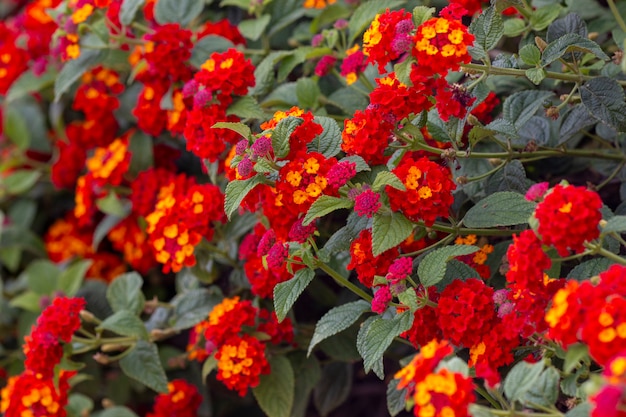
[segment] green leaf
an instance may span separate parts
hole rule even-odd
[[[486,190],[487,194],[491,194],[502,191],[511,191],[519,193],[525,193],[529,187],[528,185],[529,181],[526,176],[525,169],[522,163],[518,160],[513,160],[505,165],[505,167],[492,175],[487,182]]]
[[[245,96],[240,98],[235,101],[228,107],[227,111],[227,115],[234,115],[242,119],[254,119],[261,120],[266,118],[265,114],[255,98],[250,96]]]
[[[145,0],[123,0],[120,10],[119,17],[121,23],[125,26],[129,26],[135,18],[135,15],[141,6],[142,7],[144,4]]]
[[[418,302],[416,293],[414,289],[410,287],[398,294],[398,299],[400,303],[408,307],[410,311],[415,312],[418,308]]]
[[[407,1],[403,0],[388,0],[384,2],[376,1],[368,1],[361,4],[353,13],[349,21],[348,30],[350,34],[348,44],[352,45],[356,39],[358,37],[362,34],[375,18],[377,14],[381,13],[387,9],[393,9],[402,5]]]
[[[581,343],[577,343],[572,345],[568,346],[566,354],[564,361],[563,368],[564,373],[569,374],[580,362],[582,360],[589,357],[589,349],[587,345]]]
[[[339,19],[344,19],[350,17],[351,11],[343,5],[339,4],[333,4],[325,7],[318,16],[313,19],[310,26],[310,33],[314,34],[319,32],[319,28],[328,24],[336,22]]]
[[[479,250],[478,247],[470,245],[455,245],[441,248],[427,254],[421,261],[418,266],[418,275],[421,283],[426,287],[434,285],[440,282],[445,276],[447,266],[447,262],[455,257],[465,255],[471,254]]]
[[[548,27],[559,15],[562,9],[559,4],[550,4],[552,5],[547,5],[534,10],[530,18],[530,23],[534,30],[541,31]]]
[[[206,359],[206,360],[203,365],[201,373],[202,373],[202,380],[205,381],[210,373],[217,367],[218,362],[215,356],[211,356]]]
[[[357,174],[358,172],[367,171],[371,171],[371,168],[363,158],[357,155],[351,155],[353,156],[348,156],[343,158],[338,161],[342,162],[346,161],[355,163],[356,167],[355,167]]]
[[[285,158],[289,152],[290,147],[289,143],[290,141],[290,137],[293,132],[303,121],[302,119],[292,116],[288,116],[280,121],[276,126],[272,135],[272,147],[277,158]]]
[[[131,160],[129,169],[129,173],[135,177],[140,172],[147,170],[154,165],[153,146],[153,141],[151,137],[142,131],[137,131],[130,137],[128,150],[131,154]]]
[[[475,35],[474,45],[479,47],[485,52],[489,51],[495,47],[504,33],[504,24],[500,15],[492,5],[486,9],[476,18],[472,22],[469,27],[469,32]]]
[[[329,117],[321,116],[314,116],[314,122],[322,126],[323,132],[306,145],[309,151],[321,153],[328,158],[336,156],[341,150],[342,139],[341,136],[341,130],[335,120]]]
[[[105,409],[97,414],[93,414],[93,417],[137,417],[139,416],[128,408],[123,406],[114,406]]]
[[[520,18],[511,18],[504,21],[504,36],[509,37],[515,37],[520,35],[527,29],[525,20]]]
[[[241,22],[238,26],[239,30],[244,37],[253,41],[257,41],[265,30],[270,22],[271,18],[270,14],[264,14],[258,18],[248,19]]]
[[[615,262],[607,258],[596,258],[583,262],[572,269],[567,275],[567,279],[575,279],[581,281],[586,280],[607,270]]]
[[[243,123],[237,122],[219,122],[212,125],[212,128],[222,128],[231,130],[237,133],[243,137],[243,138],[248,139],[251,137],[251,131],[249,127]]]
[[[470,404],[468,407],[468,411],[472,417],[497,417],[496,415],[491,412],[491,410],[483,406],[481,406],[477,404]]]
[[[57,288],[60,272],[57,266],[53,263],[47,260],[42,259],[31,262],[23,273],[21,274],[20,278],[25,277],[29,289],[40,295],[51,295]]]
[[[518,363],[510,370],[503,383],[504,391],[508,399],[512,402],[521,400],[527,392],[529,392],[537,382],[545,366],[543,362],[534,363],[534,364],[522,361]]]
[[[300,108],[307,109],[313,109],[318,107],[318,100],[321,94],[320,89],[318,85],[313,79],[304,77],[303,78],[299,78],[296,84],[296,94]]]
[[[225,201],[224,206],[225,212],[229,219],[235,210],[238,209],[241,203],[246,196],[253,188],[262,183],[262,175],[257,175],[245,180],[233,180],[227,184],[225,192]]]
[[[324,246],[324,250],[333,253],[350,250],[350,242],[356,238],[362,230],[368,227],[369,219],[365,217],[358,216],[354,211],[348,217],[346,226],[341,228],[331,236]]]
[[[41,175],[39,171],[23,169],[25,170],[17,170],[13,171],[3,179],[2,183],[0,183],[7,193],[12,194],[23,194],[35,185]]]
[[[9,303],[10,306],[19,308],[39,314],[41,311],[40,303],[41,295],[36,293],[33,291],[27,291],[11,299]]]
[[[534,90],[525,90],[513,94],[506,99],[503,105],[503,117],[514,125],[516,129],[518,129],[526,124],[542,105],[547,98],[553,95],[552,91]]]
[[[413,9],[412,16],[413,22],[416,28],[422,24],[433,17],[436,11],[436,9],[432,7],[421,6],[417,6]]]
[[[285,317],[298,298],[310,283],[315,276],[315,272],[308,268],[304,268],[297,271],[290,280],[277,284],[274,288],[274,308],[278,321],[282,322]]]
[[[54,89],[54,101],[58,101],[65,92],[69,90],[76,81],[87,71],[103,59],[106,54],[99,50],[88,50],[82,50],[79,57],[66,63],[58,75],[55,82]]]
[[[87,272],[93,261],[91,260],[81,260],[72,264],[71,266],[61,273],[58,280],[57,289],[61,291],[68,296],[74,296],[81,286]]]
[[[270,417],[289,417],[293,406],[295,377],[293,369],[288,359],[283,356],[275,356],[270,359],[271,374],[265,375],[261,375],[259,385],[252,390],[255,397],[261,409]]]
[[[223,297],[220,292],[216,292],[213,288],[207,289],[203,288],[185,292],[174,297],[170,303],[174,308],[174,315],[171,321],[172,327],[177,330],[182,330],[192,327],[201,321],[207,318],[213,307],[221,302]]]
[[[89,415],[92,410],[93,410],[94,404],[93,400],[85,395],[80,393],[73,393],[69,395],[68,402],[66,408],[69,414],[77,417]]]
[[[387,171],[380,171],[377,175],[372,185],[372,191],[378,192],[384,189],[384,187],[388,185],[398,190],[402,191],[406,191],[406,188],[404,184],[393,172]]]
[[[603,60],[608,60],[609,58],[597,43],[576,33],[567,33],[547,45],[542,54],[541,65],[545,67],[562,57],[569,52],[579,52],[590,53]]]
[[[194,67],[199,69],[210,57],[215,52],[224,52],[236,46],[230,40],[218,35],[207,35],[198,40],[193,47],[191,57],[189,61]]]
[[[112,215],[117,217],[124,218],[129,214],[131,209],[129,201],[123,201],[119,198],[115,192],[111,191],[104,197],[96,200],[96,205],[99,210],[106,214]]]
[[[534,210],[536,204],[525,199],[523,195],[513,192],[504,191],[495,193],[481,200],[465,214],[463,222],[468,228],[485,228],[516,225],[527,223]]]
[[[321,195],[311,206],[307,212],[303,220],[303,225],[306,226],[316,219],[324,216],[336,210],[341,209],[350,208],[354,206],[354,202],[346,198],[341,198],[324,195]]]
[[[34,92],[38,92],[45,88],[53,85],[57,75],[56,70],[53,65],[49,65],[45,73],[40,75],[35,75],[32,70],[24,72],[16,81],[12,83],[10,88],[7,93],[6,98],[6,102],[8,103]],[[6,106],[7,110],[11,107],[10,106]]]
[[[526,76],[533,84],[538,85],[546,78],[546,71],[542,68],[531,68],[524,71]]]
[[[522,395],[520,402],[531,408],[536,404],[537,405],[547,407],[554,406],[558,398],[560,376],[558,371],[553,367],[549,367],[544,370],[531,386],[529,390]]]
[[[154,7],[154,17],[157,22],[162,25],[169,23],[178,23],[182,26],[186,26],[194,19],[200,15],[204,7],[204,0],[159,0]]]
[[[606,77],[599,77],[590,80],[580,87],[580,92],[582,103],[595,118],[613,127],[620,132],[626,131],[626,106],[624,93],[623,89],[616,80]]]
[[[582,103],[579,103],[572,108],[564,117],[561,124],[558,138],[557,145],[561,145],[573,137],[585,128],[595,124],[596,120]]]
[[[376,214],[373,216],[372,237],[372,252],[375,257],[390,249],[398,245],[409,237],[413,231],[414,224],[403,215],[397,212],[393,212],[390,214]]]
[[[139,340],[131,352],[120,360],[119,363],[122,370],[127,376],[160,393],[168,393],[168,381],[158,355],[157,345],[143,340]]]
[[[353,375],[353,368],[352,364],[344,362],[331,362],[324,366],[321,373],[321,378],[315,388],[313,397],[315,406],[321,416],[325,416],[342,404],[347,399],[352,387]]]
[[[565,415],[565,417],[589,417],[591,414],[592,408],[590,403],[586,401],[585,401],[574,408],[568,411]]]
[[[96,250],[102,241],[112,229],[120,223],[124,218],[112,215],[106,215],[98,224],[95,229],[92,242],[92,247]]]
[[[602,234],[605,234],[614,232],[621,233],[626,232],[626,216],[622,215],[618,215],[613,217],[608,220],[606,225],[602,229]]]
[[[134,336],[140,339],[147,340],[149,336],[146,328],[143,322],[132,312],[128,310],[119,310],[112,315],[106,318],[97,328],[111,331],[119,335],[128,336]]]
[[[138,315],[144,308],[145,298],[141,290],[143,283],[141,276],[135,272],[130,272],[119,276],[113,280],[107,288],[106,297],[110,305],[114,312],[122,310],[128,310]]]
[[[401,411],[405,410],[407,394],[407,388],[398,389],[398,385],[400,381],[397,379],[391,379],[387,385],[386,396],[387,409],[390,415],[394,417],[400,413]]]
[[[437,372],[441,369],[446,369],[454,373],[460,374],[466,377],[468,377],[470,373],[468,364],[463,360],[458,357],[454,356],[444,360],[440,362],[436,369]]]
[[[585,23],[578,14],[570,12],[562,18],[555,20],[548,28],[546,36],[547,43],[551,43],[566,34],[573,33],[580,35],[582,38],[587,39],[588,35],[588,31]]]
[[[4,111],[3,118],[3,133],[8,138],[21,150],[27,150],[31,143],[31,134],[25,117],[20,110],[20,109],[14,106],[5,106],[3,110]]]
[[[378,316],[370,325],[364,338],[362,346],[356,345],[364,360],[364,366],[365,372],[369,372],[373,367],[375,363],[382,359],[383,355],[386,350],[397,336],[411,328],[413,322],[414,316],[411,311],[405,311],[397,315],[393,319],[387,320]]]
[[[467,264],[456,259],[450,259],[446,264],[446,270],[443,279],[436,284],[435,287],[440,293],[448,285],[455,280],[460,280],[464,281],[471,278],[480,278],[480,274],[476,270],[469,266]]]
[[[538,47],[533,44],[528,44],[523,47],[519,50],[519,55],[523,62],[528,65],[535,66],[539,65],[541,61],[541,52]]]
[[[370,310],[370,303],[363,300],[359,300],[335,307],[330,310],[317,322],[313,336],[310,342],[307,355],[310,355],[314,347],[323,340],[340,332],[346,329],[358,320],[363,312]]]

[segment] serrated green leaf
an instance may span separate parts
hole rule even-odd
[[[352,45],[357,38],[362,34],[378,14],[388,9],[393,9],[402,5],[407,1],[404,0],[388,0],[384,2],[374,1],[363,2],[352,14],[352,16],[349,21],[348,30],[350,34],[348,44]]]
[[[293,305],[294,305],[298,298],[310,283],[315,276],[315,271],[305,268],[297,271],[290,280],[277,284],[274,288],[273,294],[274,296],[274,308],[278,321],[282,322]]]
[[[314,347],[323,340],[346,329],[356,322],[363,313],[371,308],[370,303],[363,300],[359,300],[335,307],[330,310],[317,322],[313,336],[310,342],[307,355],[310,355]]]
[[[341,209],[349,208],[353,207],[354,203],[353,201],[346,198],[341,198],[324,195],[321,195],[311,206],[304,217],[302,225],[306,226],[309,225],[312,221],[320,217],[322,217],[336,210]]]
[[[495,193],[481,200],[465,214],[463,222],[467,227],[474,228],[485,228],[516,225],[527,223],[534,210],[536,204],[525,199],[523,195],[513,192],[504,191]]]
[[[81,260],[72,264],[71,266],[61,273],[58,280],[57,289],[61,291],[68,296],[74,296],[81,286],[86,273],[93,262],[92,260]]]
[[[492,5],[486,9],[477,17],[473,20],[469,27],[469,32],[475,35],[475,39],[474,43],[485,51],[489,51],[495,47],[504,33],[504,24],[500,15]]]
[[[596,258],[583,262],[572,269],[567,275],[567,279],[575,279],[580,281],[588,279],[603,272],[609,268],[609,267],[615,262],[607,258]]]
[[[81,51],[81,53],[79,57],[66,63],[58,75],[55,82],[54,89],[54,101],[58,101],[63,94],[70,89],[73,84],[87,71],[103,59],[106,55],[105,53],[99,50],[88,50]]]
[[[416,28],[434,16],[436,9],[432,7],[421,6],[417,6],[413,9],[412,16],[413,22]]]
[[[504,21],[504,36],[509,37],[515,37],[520,35],[527,29],[525,20],[520,18],[511,18]]]
[[[546,78],[546,71],[542,68],[532,68],[525,70],[525,75],[533,84],[538,85]]]
[[[520,400],[521,403],[531,408],[535,405],[547,407],[554,406],[554,405],[558,398],[560,376],[558,371],[553,367],[547,367],[534,382],[528,391],[523,394]]]
[[[204,7],[204,0],[159,0],[154,7],[154,17],[157,22],[162,25],[169,23],[179,23],[182,27],[186,26],[194,19],[200,15]]]
[[[11,299],[9,303],[10,306],[20,308],[37,314],[41,312],[40,302],[41,298],[41,295],[36,293],[33,291],[27,291]]]
[[[80,393],[73,393],[69,395],[68,402],[66,409],[71,415],[76,416],[81,416],[90,415],[90,412],[93,410],[94,404],[93,400],[85,395]]]
[[[97,414],[93,414],[94,417],[137,417],[139,416],[128,408],[123,406],[114,406],[105,409]]]
[[[456,259],[452,259],[447,262],[446,267],[444,278],[434,286],[440,293],[448,285],[455,280],[459,280],[464,281],[471,278],[480,278],[480,274],[473,268],[467,265],[467,264]]]
[[[538,47],[533,44],[528,44],[523,47],[519,50],[519,55],[523,62],[528,65],[535,66],[539,64],[541,60],[541,52]]]
[[[590,403],[586,401],[585,401],[574,408],[568,411],[565,415],[565,417],[588,417],[591,415],[592,407]]]
[[[526,124],[542,105],[547,98],[553,95],[552,91],[534,90],[525,90],[513,94],[506,99],[503,105],[503,117],[511,123],[518,129]]]
[[[293,132],[303,121],[302,119],[293,116],[289,116],[280,121],[275,128],[271,138],[272,140],[272,147],[277,158],[285,158],[289,152],[290,148],[289,141],[290,143],[290,137]]]
[[[579,363],[580,361],[589,356],[589,349],[587,345],[581,343],[577,343],[567,347],[567,350],[563,366],[563,370],[565,374],[569,374]]]
[[[227,111],[227,115],[235,115],[242,119],[255,119],[260,120],[266,118],[265,114],[254,97],[249,96],[245,96],[240,98],[235,101],[229,106]]]
[[[295,381],[293,369],[288,359],[283,356],[275,356],[270,359],[271,374],[265,375],[261,375],[259,385],[253,389],[253,394],[262,410],[270,417],[289,417],[293,406]]]
[[[512,402],[521,400],[526,393],[531,390],[543,371],[545,366],[543,362],[534,363],[534,364],[522,361],[517,364],[510,370],[503,383],[504,391],[508,399]]]
[[[114,312],[122,310],[128,310],[138,315],[143,309],[145,302],[145,298],[141,290],[143,283],[141,276],[135,272],[129,272],[121,275],[115,278],[109,285],[106,292],[106,297],[110,305]]]
[[[568,33],[549,43],[544,50],[542,56],[541,65],[545,67],[562,57],[569,52],[579,52],[590,53],[603,60],[608,60],[609,58],[597,43],[576,33]]]
[[[341,130],[335,120],[329,117],[321,116],[314,116],[314,122],[322,126],[323,132],[306,145],[309,151],[321,153],[328,158],[336,156],[341,150],[342,139],[341,138]]]
[[[173,317],[171,320],[172,327],[177,330],[181,330],[189,328],[207,318],[214,306],[221,302],[223,298],[221,292],[213,290],[214,286],[209,289],[196,289],[192,291],[188,291],[178,295],[172,299],[170,303],[174,307]]]
[[[414,289],[411,287],[402,292],[398,294],[398,298],[400,303],[408,307],[410,311],[415,312],[418,308],[418,303],[417,296]]]
[[[41,259],[31,262],[20,276],[20,279],[26,279],[28,289],[31,290],[40,295],[51,295],[57,288],[60,272],[58,268],[55,264],[47,260]]]
[[[398,385],[400,381],[397,379],[391,379],[388,385],[387,384],[386,397],[387,409],[390,415],[394,417],[404,410],[406,405],[407,391],[406,387],[398,390]]]
[[[316,81],[310,78],[304,77],[297,80],[296,85],[296,94],[298,101],[299,107],[305,109],[313,109],[318,107],[318,100],[321,94],[320,89]]]
[[[352,364],[344,362],[331,362],[322,368],[320,380],[314,390],[314,404],[320,415],[325,416],[342,404],[347,398],[352,388],[353,374],[353,368]]]
[[[534,30],[541,31],[548,27],[559,15],[562,8],[559,4],[553,4],[540,7],[532,12],[530,19],[530,23]]]
[[[120,367],[127,376],[138,381],[148,387],[160,393],[168,393],[168,381],[160,361],[156,344],[148,342],[140,339],[135,345],[132,351],[119,361]]]
[[[405,311],[397,315],[392,319],[388,320],[378,317],[373,321],[369,327],[362,346],[356,345],[364,360],[364,366],[365,372],[369,372],[375,364],[382,358],[384,353],[397,336],[411,328],[414,317],[413,312],[409,311]]]
[[[253,41],[255,41],[259,39],[261,35],[266,29],[271,20],[271,16],[269,14],[265,14],[257,18],[248,19],[241,22],[238,26],[239,30],[244,37]]]
[[[421,261],[418,266],[418,274],[421,284],[426,287],[434,285],[440,282],[445,276],[447,266],[447,262],[455,257],[465,255],[471,254],[479,250],[478,247],[470,245],[455,245],[441,248],[427,254]]]
[[[601,229],[602,233],[603,234],[615,232],[619,233],[626,232],[626,216],[622,215],[617,215],[619,216],[614,216],[608,220],[606,225]]]
[[[256,186],[262,183],[262,178],[260,174],[245,180],[234,180],[228,183],[226,187],[224,208],[225,212],[229,219],[233,213],[239,206],[248,193]]]
[[[513,160],[505,165],[505,167],[492,175],[487,182],[486,190],[487,194],[492,194],[496,192],[507,191],[511,191],[519,193],[525,193],[529,187],[528,185],[529,181],[526,175],[524,165],[518,160]]]
[[[356,167],[355,167],[357,174],[358,172],[367,171],[371,171],[371,168],[363,158],[357,155],[353,155],[351,156],[347,156],[338,161],[342,162],[346,161],[355,163]]]
[[[625,97],[623,89],[616,80],[606,77],[599,77],[590,80],[580,87],[580,92],[582,103],[595,118],[613,127],[619,132],[626,131],[626,108]]]
[[[6,102],[9,103],[34,92],[37,92],[54,84],[57,73],[53,65],[49,65],[45,73],[40,75],[35,75],[32,70],[26,71],[15,81],[12,84],[6,95]]]
[[[470,404],[468,408],[468,411],[472,417],[496,417],[496,415],[492,413],[490,409],[484,407],[477,404]]]
[[[136,13],[140,7],[144,5],[145,0],[123,0],[121,6],[119,15],[119,19],[123,26],[129,26],[134,19]]]
[[[98,327],[98,329],[109,330],[119,335],[128,336],[134,336],[141,339],[146,340],[148,339],[148,333],[144,324],[134,313],[128,310],[119,310],[112,315],[106,318]]]
[[[372,191],[378,192],[384,189],[384,187],[388,185],[398,190],[402,191],[406,191],[406,188],[403,182],[393,172],[387,171],[380,171],[377,175],[372,185]]]
[[[588,31],[585,23],[577,13],[570,12],[562,18],[555,20],[548,28],[546,36],[547,43],[550,43],[569,33],[575,33],[586,39],[588,36]]]
[[[442,360],[437,367],[435,371],[439,371],[441,369],[446,369],[454,373],[457,373],[467,377],[470,375],[469,367],[467,363],[459,357],[454,356],[450,358]]]
[[[15,106],[6,106],[3,110],[3,132],[4,136],[10,139],[20,150],[25,151],[31,146],[32,136],[25,116],[19,108]]]
[[[410,236],[414,228],[414,224],[403,215],[397,212],[393,212],[390,214],[376,214],[373,216],[372,237],[372,252],[375,257],[390,249],[398,245]]]
[[[597,121],[581,102],[573,107],[563,118],[558,137],[557,145],[560,145],[566,142],[580,132],[585,128],[595,124]]]
[[[219,122],[212,125],[212,128],[222,128],[231,130],[237,133],[243,137],[243,138],[248,139],[251,137],[251,132],[250,128],[246,125],[242,123],[238,122]]]

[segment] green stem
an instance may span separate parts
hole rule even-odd
[[[495,173],[506,166],[507,162],[508,161],[505,161],[500,164],[494,168],[484,173],[474,177],[466,178],[465,182],[467,183],[472,182],[478,181],[488,177]]]
[[[366,301],[371,302],[373,297],[368,294],[360,288],[354,284],[349,281],[336,271],[318,259],[316,263],[318,268],[327,273],[331,277],[340,285],[348,289],[355,294]]]
[[[484,398],[496,409],[501,409],[501,407],[497,401],[482,387],[480,386],[475,386],[475,391],[481,395]]]
[[[593,244],[591,243],[585,243],[584,246],[591,250],[593,254],[597,254],[614,261],[622,265],[626,265],[626,259],[609,251],[602,247],[600,243]]]
[[[614,0],[607,0],[607,2],[612,13],[616,21],[620,27],[622,31],[626,32],[626,23],[623,19],[619,11],[616,6]]]
[[[624,166],[626,162],[626,161],[621,161],[618,165],[610,175],[603,181],[595,187],[596,191],[600,190],[602,188],[612,181],[618,174],[620,171]]]
[[[411,257],[419,255],[436,247],[439,246],[445,245],[450,242],[456,237],[453,233],[449,235],[436,242],[435,243],[424,248],[416,251],[403,254],[399,255],[402,257]]]

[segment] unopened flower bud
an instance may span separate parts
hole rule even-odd
[[[93,359],[98,363],[103,365],[107,365],[111,362],[109,356],[102,353],[97,353],[93,355]]]
[[[456,182],[461,185],[464,185],[468,183],[468,180],[466,176],[459,176],[458,178],[457,176]]]
[[[559,118],[560,114],[559,108],[555,106],[552,106],[547,109],[546,109],[545,113],[547,117],[553,120],[557,120]]]
[[[344,19],[339,19],[333,24],[334,28],[340,30],[344,29],[348,27],[348,21]]]
[[[100,322],[92,313],[86,310],[81,310],[79,314],[82,320],[88,323],[92,323],[96,324]]]
[[[115,352],[124,350],[129,346],[115,343],[106,343],[101,346],[101,350],[104,352]]]
[[[536,45],[540,50],[542,53],[548,45],[547,42],[538,36],[535,37],[535,43]]]

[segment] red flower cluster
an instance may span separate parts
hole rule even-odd
[[[18,376],[10,378],[7,385],[1,390],[0,411],[6,417],[66,417],[67,413],[65,407],[68,402],[68,393],[70,389],[69,379],[76,373],[61,371],[57,383],[51,378],[47,378],[28,370]]]
[[[544,272],[550,268],[552,263],[550,259],[545,253],[542,248],[541,242],[532,230],[525,230],[518,236],[513,235],[513,244],[507,249],[507,258],[509,262],[509,269],[506,274],[506,278],[513,289],[518,289],[527,290],[533,293],[542,293],[545,287],[544,282]]]
[[[350,249],[351,260],[347,267],[348,270],[356,270],[357,277],[362,284],[369,288],[373,285],[374,276],[379,275],[384,276],[395,259],[398,257],[399,253],[397,248],[390,249],[377,256],[373,256],[372,249],[372,237],[371,233],[368,229],[364,229],[359,235],[351,244]]]
[[[352,118],[344,120],[344,129],[342,133],[342,150],[348,155],[357,155],[361,157],[369,164],[383,164],[389,158],[383,155],[389,143],[393,127],[392,123],[381,118],[379,114],[373,109],[363,111],[357,110]]]
[[[247,392],[248,388],[255,388],[259,383],[260,375],[270,373],[270,367],[265,354],[265,345],[257,339],[249,335],[233,336],[220,347],[215,356],[218,362],[217,367],[218,370],[217,379],[223,382],[226,387],[237,392],[242,398]]]
[[[553,339],[562,343],[565,347],[576,342],[581,341],[588,345],[590,356],[602,366],[606,366],[611,358],[622,352],[626,338],[626,267],[614,265],[600,275],[598,284],[594,286],[588,280],[582,283],[572,280],[567,282],[564,288],[560,289],[553,297],[551,306],[545,315],[545,319],[549,327],[548,336]]]
[[[364,34],[363,39],[363,52],[367,58],[368,63],[376,63],[380,73],[385,71],[385,66],[390,62],[397,59],[403,54],[410,50],[413,44],[410,34],[414,28],[411,13],[402,10],[390,12],[388,8],[384,13],[376,15],[374,20]]]
[[[428,226],[432,225],[438,216],[448,217],[449,208],[453,202],[452,192],[456,187],[451,177],[450,170],[424,157],[418,158],[407,152],[398,166],[393,171],[405,185],[407,191],[402,191],[388,186],[387,191],[392,210],[401,211],[408,218],[414,221],[423,221]]]
[[[553,188],[537,206],[534,215],[539,223],[538,233],[543,243],[554,246],[561,256],[568,256],[570,252],[581,253],[584,249],[584,243],[599,237],[598,225],[602,217],[600,210],[602,206],[602,201],[598,194],[584,187],[566,186],[559,184]]]
[[[450,371],[444,367],[436,370],[441,360],[452,353],[452,348],[445,342],[440,343],[434,340],[423,346],[419,354],[414,357],[409,364],[395,374],[395,378],[400,380],[397,389],[407,388],[414,403],[413,413],[416,417],[431,416],[446,416],[469,417],[468,407],[475,399],[473,392],[474,388],[472,379],[461,374]]]
[[[609,362],[603,373],[603,379],[606,384],[597,392],[593,395],[589,397],[589,401],[592,405],[591,417],[624,417],[626,406],[626,356],[623,351]]]
[[[145,417],[196,417],[198,409],[202,401],[202,397],[199,393],[196,387],[181,379],[177,379],[168,383],[168,394],[160,394],[156,397],[153,411],[148,413]]]
[[[142,75],[146,79],[152,79],[151,85],[157,80],[173,82],[182,81],[186,81],[191,78],[191,69],[187,63],[191,55],[191,51],[193,44],[191,41],[192,32],[186,29],[182,29],[179,24],[170,23],[154,27],[154,32],[146,34],[144,37],[145,42],[143,56],[148,65],[147,69],[147,73]],[[171,83],[166,83],[166,88],[167,86]]]

